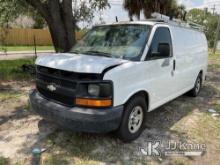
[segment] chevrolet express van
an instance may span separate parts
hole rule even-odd
[[[121,140],[128,142],[138,138],[143,130],[147,113],[176,98],[188,92],[194,97],[198,95],[207,72],[207,62],[208,52],[207,41],[204,33],[197,29],[188,26],[184,26],[159,20],[147,20],[149,21],[125,22],[95,26],[74,46],[70,52],[38,57],[36,61],[36,89],[30,93],[29,100],[32,109],[44,118],[74,131],[100,133],[115,132]]]

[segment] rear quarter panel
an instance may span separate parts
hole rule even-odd
[[[176,68],[175,75],[179,82],[177,83],[183,84],[180,86],[182,89],[182,85],[186,87],[193,87],[198,74],[202,69],[203,73],[203,78],[204,78],[207,72],[208,58],[208,51],[207,40],[204,34],[204,33],[194,30],[186,28],[172,26],[170,27],[171,31],[173,40],[173,49],[174,55],[176,59]]]

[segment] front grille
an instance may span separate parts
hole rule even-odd
[[[69,106],[74,106],[74,98],[67,96],[66,96],[62,94],[54,93],[44,89],[38,86],[37,88],[39,93],[47,99],[51,99],[56,101],[62,104]]]
[[[50,75],[46,75],[42,73],[40,73],[38,71],[37,75],[37,79],[42,81],[48,84],[55,84],[63,87],[72,89],[76,89],[77,82],[71,80],[65,79],[61,79],[60,77],[56,77],[52,75],[48,76]]]
[[[36,85],[38,90],[40,94],[49,99],[51,99],[70,106],[74,106],[75,93],[76,91],[77,84],[80,80],[81,81],[102,80],[101,74],[94,74],[78,73],[60,70],[41,66],[37,66],[36,71],[37,71],[36,78]],[[52,85],[56,86],[56,91],[51,91],[48,89],[48,85]]]

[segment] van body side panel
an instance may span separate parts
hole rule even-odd
[[[204,57],[203,72],[203,81],[204,81],[207,74],[208,66],[208,55],[209,57],[208,48],[208,42],[206,37],[204,33],[202,36],[202,39],[204,43],[204,52],[203,52],[205,57]]]
[[[170,27],[173,38],[173,49],[176,60],[176,69],[175,73],[177,84],[179,84],[177,90],[179,91],[185,88],[192,89],[198,75],[202,69],[204,78],[207,70],[208,53],[207,42],[206,38],[203,33],[193,30],[184,28],[176,27],[172,27],[172,26]]]
[[[155,93],[152,89],[152,85],[154,85],[152,82],[155,76],[151,77],[149,76],[152,76],[151,72],[153,71],[151,66],[155,64],[147,64],[144,62],[131,62],[119,66],[107,72],[104,76],[104,80],[111,80],[113,81],[114,89],[114,98],[113,103],[114,101],[114,106],[125,104],[126,102],[131,96],[139,91],[145,91],[149,93],[150,100],[149,101],[149,106],[151,106],[151,103],[158,99],[156,95],[155,97]]]
[[[104,80],[112,80],[114,85],[114,106],[122,105],[126,103],[132,95],[140,91],[146,91],[149,96],[149,112],[185,93],[193,88],[196,78],[202,69],[204,78],[207,70],[207,63],[208,53],[207,42],[206,38],[203,33],[192,30],[186,28],[172,27],[171,25],[170,29],[172,40],[173,46],[173,58],[161,59],[149,61],[133,62],[129,62],[121,65],[107,72],[104,76]],[[176,61],[176,69],[172,74],[173,60],[174,58]],[[169,67],[161,67],[165,63],[169,63]]]
[[[150,111],[163,104],[167,101],[168,97],[172,95],[173,89],[173,85],[169,83],[172,78],[171,73],[171,69],[168,67],[164,69],[155,69],[160,67],[165,62],[172,62],[165,59],[160,59],[162,60],[152,61],[139,62],[133,63],[134,62],[124,64],[117,67],[107,72],[104,77],[104,80],[112,80],[114,85],[114,106],[121,105],[125,104],[129,99],[132,96],[136,93],[140,91],[146,91],[149,96],[149,111]],[[167,75],[170,74],[169,82]]]

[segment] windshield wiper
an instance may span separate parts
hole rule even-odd
[[[94,51],[84,51],[86,52],[82,52],[82,54],[94,55],[108,57],[112,57],[112,54],[106,52]]]

